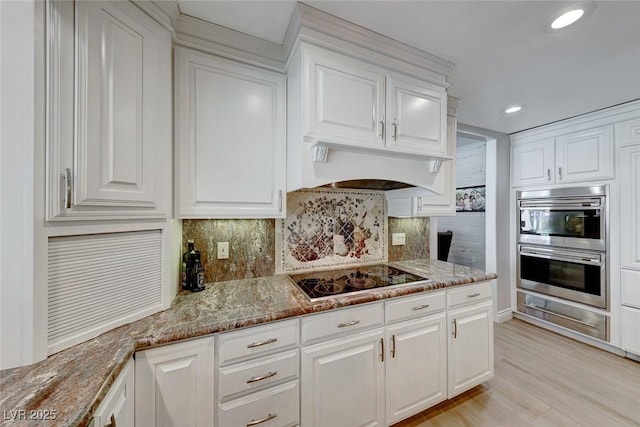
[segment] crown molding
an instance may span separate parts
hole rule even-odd
[[[398,41],[324,12],[302,3],[297,3],[293,18],[285,38],[284,46],[291,47],[295,44],[288,39],[295,35],[299,40],[347,51],[352,54],[360,55],[365,59],[387,63],[397,69],[401,69],[420,77],[424,77],[435,80],[445,81],[455,66],[453,62],[413,47]]]
[[[447,80],[454,66],[452,62],[400,42],[326,13],[302,3],[297,3],[282,44],[275,43],[186,15],[179,14],[176,23],[176,44],[283,72],[287,69],[287,62],[296,46],[301,42],[305,42],[333,50],[422,79],[430,81],[444,87],[450,86]]]
[[[533,140],[540,140],[555,137],[564,133],[571,133],[603,126],[607,126],[616,123],[640,117],[640,100],[635,100],[621,104],[552,123],[539,126],[535,128],[510,134],[512,144],[517,144],[521,142],[529,142]]]
[[[177,0],[132,0],[135,5],[146,13],[168,30],[175,35],[175,31],[174,30],[177,18],[179,14],[179,8]]]
[[[175,44],[196,49],[217,55],[237,60],[281,72],[285,70],[286,54],[282,45],[243,33],[187,15],[179,14],[176,23],[176,33]]]

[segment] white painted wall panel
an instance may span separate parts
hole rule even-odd
[[[449,262],[470,266],[481,269],[485,269],[485,212],[458,212],[456,216],[438,218],[438,231],[453,230],[453,236],[448,258]],[[485,185],[486,181],[486,142],[458,137],[456,157],[456,188]]]

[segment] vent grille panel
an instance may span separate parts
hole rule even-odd
[[[105,330],[134,320],[130,316],[141,313],[147,314],[160,309],[162,301],[162,230],[129,232],[48,238],[48,314],[47,335],[50,354],[97,335]]]

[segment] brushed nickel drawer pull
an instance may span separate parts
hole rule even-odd
[[[475,292],[477,293],[470,294],[469,293],[468,298],[472,298],[480,296],[482,294],[479,292]]]
[[[344,323],[340,323],[338,324],[338,328],[342,328],[352,326],[360,323],[360,321],[358,320],[354,320],[349,322]]]
[[[258,382],[275,376],[277,375],[277,371],[272,371],[274,372],[270,372],[265,375],[257,377],[253,377],[245,382],[248,384]]]
[[[453,325],[454,329],[453,334],[453,338],[456,339],[457,337],[457,319],[453,319]]]
[[[384,345],[384,338],[381,338],[380,341],[381,347],[381,351],[380,356],[381,362],[384,362],[384,356],[385,352]]]
[[[277,338],[271,338],[264,341],[251,343],[252,344],[247,345],[247,348],[253,348],[269,344],[274,343],[277,341]]]
[[[417,306],[413,307],[412,310],[416,311],[428,308],[429,307],[431,306],[428,304],[423,304],[425,305]]]
[[[249,427],[257,425],[268,421],[273,419],[277,417],[277,414],[273,414],[269,413],[265,418],[257,420],[251,420],[248,424],[247,422],[246,427]]]
[[[117,427],[116,423],[116,419],[114,414],[112,412],[110,419],[110,423],[105,425],[105,427]]]
[[[392,358],[395,358],[396,354],[396,340],[395,335],[392,335],[392,347],[391,354]]]
[[[523,304],[525,307],[533,309],[544,313],[549,314],[568,320],[581,324],[588,327],[594,328],[598,327],[596,325],[591,323],[587,322],[568,316],[564,315],[548,310],[542,308],[535,305],[529,304]]]

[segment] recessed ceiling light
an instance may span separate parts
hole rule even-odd
[[[583,21],[586,17],[592,13],[595,8],[595,4],[591,2],[585,2],[581,3],[573,4],[560,10],[551,16],[541,27],[541,31],[547,33],[554,33],[565,29],[573,24]]]
[[[512,106],[504,110],[504,113],[509,114],[511,114],[519,111],[522,110],[522,106],[516,105],[514,106]]]
[[[568,26],[574,23],[580,19],[584,14],[584,9],[575,9],[564,13],[555,19],[551,24],[551,29],[560,29]]]

